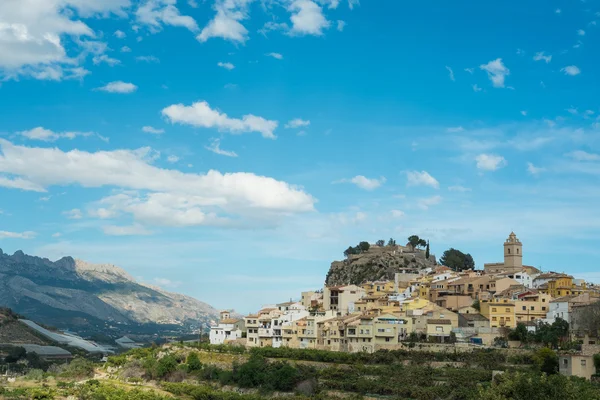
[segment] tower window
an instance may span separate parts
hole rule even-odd
[[[510,248],[506,249],[508,250],[508,254],[512,253],[510,252]]]
[[[519,254],[519,249],[517,247],[516,252],[517,250],[517,254]]]

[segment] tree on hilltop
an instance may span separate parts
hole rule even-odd
[[[448,267],[457,272],[469,269],[473,269],[475,266],[474,260],[470,254],[466,254],[454,248],[450,248],[444,252],[440,259],[440,263]]]
[[[427,240],[426,251],[425,255],[427,260],[430,258],[430,251],[429,240],[428,242]]]
[[[381,239],[382,240],[377,240],[376,245],[380,247],[384,247],[385,245],[385,240]]]
[[[417,235],[413,235],[409,237],[408,236],[408,241],[412,246],[415,250],[416,249],[420,247],[424,247],[428,244],[427,243],[424,239],[422,239]]]
[[[370,246],[371,245],[367,242],[363,241],[359,243],[358,247],[361,252],[365,252],[369,250]]]
[[[391,238],[390,238],[387,244],[387,246],[396,246],[396,242],[395,239]]]

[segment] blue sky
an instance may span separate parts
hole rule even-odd
[[[11,0],[0,3],[0,247],[6,252],[23,251],[55,260],[67,254],[93,262],[118,264],[143,282],[191,295],[217,306],[247,312],[321,286],[331,261],[340,258],[344,249],[358,241],[396,238],[400,243],[413,233],[428,238],[437,256],[451,246],[472,254],[478,266],[501,260],[503,241],[513,229],[524,243],[524,263],[600,281],[597,265],[600,234],[600,121],[598,69],[600,6],[596,1],[551,1],[524,7],[522,2],[485,3],[434,1],[424,2],[321,0]]]

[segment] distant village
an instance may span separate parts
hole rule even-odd
[[[283,347],[350,352],[373,352],[384,349],[392,350],[403,347],[406,342],[416,341],[466,347],[497,346],[497,338],[506,337],[507,332],[522,324],[529,331],[535,331],[541,323],[552,324],[559,319],[569,324],[570,339],[582,344],[580,351],[561,355],[560,372],[569,375],[578,375],[588,378],[596,372],[591,355],[600,352],[597,329],[589,329],[589,311],[600,298],[600,288],[565,273],[543,272],[533,266],[523,265],[523,244],[514,233],[510,233],[503,245],[504,262],[485,263],[482,271],[473,269],[457,272],[445,266],[416,269],[407,268],[395,274],[395,280],[366,282],[359,285],[325,286],[322,290],[302,292],[300,300],[265,306],[256,313],[237,320],[229,311],[221,311],[221,321],[210,329],[210,344],[230,344],[251,347]],[[411,247],[396,246],[394,251],[422,251]]]

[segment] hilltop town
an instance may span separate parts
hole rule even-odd
[[[482,269],[453,269],[441,264],[424,265],[423,260],[430,258],[429,253],[409,244],[405,246],[377,244],[365,246],[374,253],[391,260],[400,255],[406,260],[421,260],[417,262],[396,263],[393,279],[358,282],[339,282],[325,285],[322,290],[302,292],[299,300],[269,305],[241,319],[232,318],[230,311],[223,311],[218,325],[211,327],[210,344],[234,344],[249,347],[282,347],[349,352],[370,352],[400,349],[407,343],[435,343],[460,348],[492,346],[522,345],[526,338],[519,338],[519,329],[533,335],[538,331],[568,324],[568,339],[577,344],[574,352],[562,355],[561,372],[588,377],[595,373],[592,355],[599,352],[596,343],[598,332],[591,318],[600,300],[600,288],[564,273],[544,272],[532,266],[523,264],[524,246],[515,233],[511,232],[503,245],[504,262],[486,263]],[[331,264],[338,269],[352,264],[362,256],[346,251],[347,261]],[[578,370],[565,369],[574,362],[578,362]],[[341,276],[338,270],[335,281]]]

